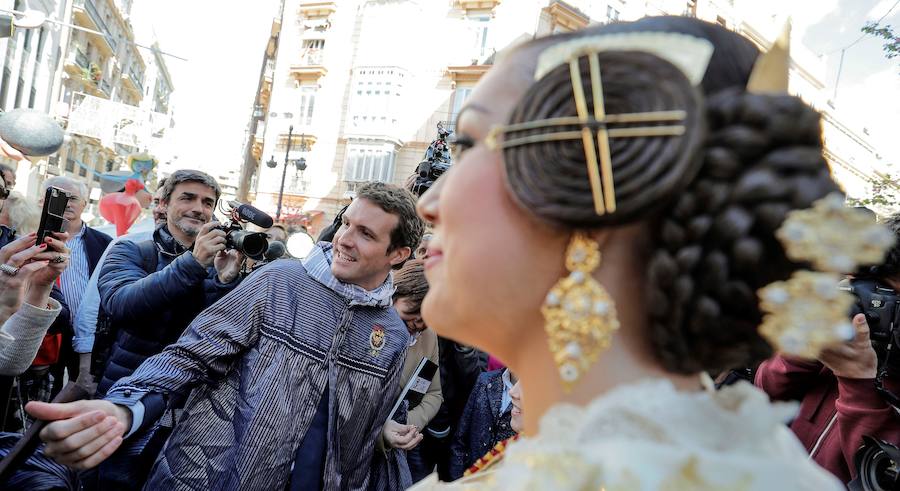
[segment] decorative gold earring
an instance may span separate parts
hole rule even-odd
[[[592,277],[592,273],[599,267],[601,259],[598,243],[583,232],[575,232],[568,246],[566,256],[566,267],[570,274],[556,283],[547,295],[542,309],[551,352],[557,365],[564,389],[568,392],[596,360],[601,352],[609,347],[612,332],[619,328],[614,302],[607,291]]]

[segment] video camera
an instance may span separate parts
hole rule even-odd
[[[900,345],[900,295],[893,289],[873,279],[854,278],[842,281],[840,288],[853,294],[857,299],[856,304],[851,308],[850,315],[851,319],[860,313],[864,313],[869,328],[871,342],[878,358],[878,370],[875,381],[878,392],[891,404],[900,411],[900,398],[884,387],[884,379],[889,375],[900,376],[900,360],[895,353]]]
[[[246,231],[241,225],[249,222],[266,229],[273,225],[273,220],[270,216],[250,205],[234,201],[229,201],[226,208],[222,211],[231,219],[217,228],[226,232],[226,249],[234,249],[239,251],[247,257],[257,260],[263,260],[268,249],[269,245],[266,233]]]
[[[426,150],[425,159],[418,165],[415,180],[412,184],[410,191],[419,196],[423,195],[439,177],[448,170],[452,162],[450,149],[447,140],[453,132],[443,127],[443,124],[439,122],[437,125],[438,137],[429,146]]]

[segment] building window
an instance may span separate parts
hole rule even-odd
[[[607,7],[607,21],[610,22],[614,22],[618,21],[620,13],[618,10],[609,5]]]
[[[473,36],[473,52],[475,56],[482,57],[488,55],[491,47],[489,43],[489,38],[490,16],[472,16],[468,18]]]
[[[352,86],[353,90],[350,108],[349,131],[357,133],[378,134],[388,134],[397,128],[399,123],[400,105],[401,97],[404,90],[406,74],[405,70],[395,67],[361,67],[354,70]]]
[[[450,118],[451,125],[455,127],[459,113],[472,90],[471,86],[462,88],[457,88],[454,92]]]
[[[323,39],[307,39],[303,41],[302,47],[303,49],[301,56],[301,61],[307,65],[323,65],[323,52],[325,43]]]
[[[311,125],[315,103],[315,100],[317,88],[316,86],[301,86],[300,90],[301,92],[301,96],[299,116],[299,122],[303,125]]]
[[[66,172],[74,172],[75,162],[73,158],[69,157],[67,159],[65,168]]]
[[[728,28],[727,23],[724,17],[720,16],[717,16],[716,22],[723,27]]]
[[[347,148],[347,158],[344,170],[344,180],[348,182],[369,182],[373,181],[388,182],[393,181],[396,155],[392,144],[387,143],[382,145],[349,144]]]

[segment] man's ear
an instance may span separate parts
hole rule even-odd
[[[390,261],[392,267],[395,267],[401,264],[405,261],[410,257],[412,251],[410,247],[400,247],[389,253]]]

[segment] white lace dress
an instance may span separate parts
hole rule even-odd
[[[573,490],[639,491],[650,490],[801,490],[820,491],[845,489],[836,479],[809,459],[806,451],[784,424],[796,413],[796,404],[771,404],[764,393],[745,382],[714,392],[679,392],[666,380],[650,380],[612,390],[585,408],[568,405],[555,406],[542,418],[539,435],[514,442],[497,465],[453,483],[440,483],[434,474],[410,489],[417,491],[434,489]]]

